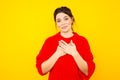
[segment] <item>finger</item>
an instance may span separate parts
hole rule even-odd
[[[61,42],[66,45],[68,45],[65,41],[61,40],[60,42]]]
[[[59,46],[64,49],[66,48],[66,45],[64,44],[60,41],[59,42]]]
[[[60,50],[62,50],[64,49],[60,46],[58,46]]]
[[[72,40],[70,41],[71,45],[75,45],[74,44]]]

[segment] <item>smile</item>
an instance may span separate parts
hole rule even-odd
[[[68,27],[66,26],[62,26],[61,29],[66,29]]]

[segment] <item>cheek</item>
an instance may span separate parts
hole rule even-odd
[[[60,23],[56,23],[57,27],[60,27]]]
[[[73,24],[70,22],[71,21],[67,22],[67,25],[71,26]]]
[[[56,23],[58,27],[60,27],[64,24],[61,22],[57,22],[59,23]]]
[[[72,21],[70,20],[69,19],[66,23],[70,25],[72,24]]]

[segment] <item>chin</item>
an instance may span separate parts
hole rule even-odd
[[[61,32],[65,33],[69,32],[69,30],[62,30]]]
[[[61,29],[61,32],[68,32],[70,30],[68,29]]]

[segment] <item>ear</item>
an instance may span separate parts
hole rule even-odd
[[[72,26],[74,22],[74,17],[72,17],[71,20]]]

